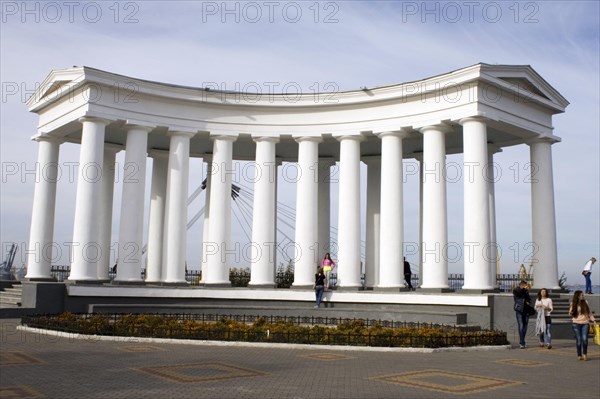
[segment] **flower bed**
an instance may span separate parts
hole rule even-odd
[[[213,322],[200,321],[178,316],[150,314],[128,315],[99,313],[95,314],[82,314],[64,313],[59,315],[22,317],[22,324],[30,327],[55,330],[73,333],[118,336],[231,341],[291,343],[326,345],[341,345],[387,347],[415,347],[424,348],[465,347],[483,345],[508,345],[506,333],[501,331],[479,330],[464,330],[453,326],[433,325],[418,326],[386,327],[377,322],[369,324],[362,320],[350,320],[341,322],[334,326],[323,326],[317,325],[307,326],[299,325],[291,321],[282,321],[268,322],[266,318],[260,316],[252,323],[243,323],[224,316]]]

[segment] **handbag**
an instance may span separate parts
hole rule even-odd
[[[593,338],[594,344],[595,344],[600,346],[600,325],[599,325],[596,323],[595,322],[593,326],[594,336],[594,340]]]
[[[524,302],[524,298],[516,298],[514,304],[514,310],[518,312],[523,312],[525,304]]]
[[[536,314],[536,310],[531,306],[527,304],[525,306],[525,312],[530,316],[532,316]]]

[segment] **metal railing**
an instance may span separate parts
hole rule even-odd
[[[514,274],[498,274],[496,277],[497,282],[496,287],[500,292],[511,292],[520,280],[532,281],[532,275]],[[248,287],[251,277],[250,270],[233,270],[229,275],[232,287]],[[277,288],[290,288],[293,282],[293,272],[283,271],[276,272],[275,281]],[[70,272],[70,266],[66,265],[53,265],[51,268],[51,276],[60,282],[67,280]],[[464,274],[448,274],[448,281],[449,289],[460,290],[464,284]],[[188,270],[185,274],[186,281],[192,286],[196,286],[200,285],[201,277],[201,271],[197,270]],[[411,274],[411,283],[413,287],[419,287],[420,282],[418,274]],[[330,279],[330,286],[334,288],[337,284],[337,273],[332,273]],[[116,272],[110,270],[108,279],[113,280],[116,276]],[[140,276],[142,280],[145,278],[145,269],[143,269]],[[363,287],[365,278],[364,274],[361,274],[361,283]]]

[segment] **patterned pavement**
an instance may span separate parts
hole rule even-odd
[[[600,395],[600,347],[590,342],[588,362],[577,360],[573,340],[554,341],[552,350],[538,348],[533,337],[528,349],[456,351],[429,353],[332,350],[313,346],[284,348],[178,344],[114,338],[108,340],[61,338],[45,334],[16,330],[20,320],[0,319],[1,336],[0,365],[0,398],[255,398],[260,399],[299,398],[395,398],[531,398],[570,397],[599,399]],[[575,396],[573,389],[575,381],[579,381]]]

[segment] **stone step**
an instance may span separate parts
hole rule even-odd
[[[21,302],[21,298],[19,297],[0,296],[0,303],[13,304],[20,306]]]
[[[20,284],[16,284],[12,287],[6,287],[0,291],[0,304],[2,304],[4,308],[9,307],[20,307],[22,300],[22,287]]]

